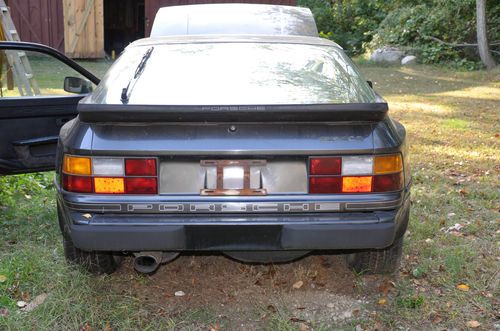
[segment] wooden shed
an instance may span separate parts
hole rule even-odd
[[[119,53],[131,42],[137,39],[149,36],[154,18],[159,8],[166,6],[212,3],[255,3],[268,4],[295,5],[296,0],[134,0],[7,0],[14,22],[22,40],[42,43],[63,51],[69,56],[75,58],[101,58],[113,51]]]

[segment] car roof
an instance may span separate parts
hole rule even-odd
[[[190,35],[250,34],[259,35],[296,35],[318,37],[318,31],[311,11],[307,8],[289,6],[256,4],[225,4],[207,4],[163,7],[159,9],[152,27],[151,37]]]
[[[146,46],[177,44],[230,43],[247,43],[290,44],[298,44],[318,46],[333,46],[342,49],[342,47],[330,40],[324,38],[304,36],[284,35],[186,35],[182,36],[171,36],[153,37],[140,39],[130,44],[127,48]]]

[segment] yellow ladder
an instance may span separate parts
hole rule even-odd
[[[40,91],[37,83],[34,77],[32,68],[30,64],[27,56],[24,51],[10,50],[5,51],[8,64],[17,79],[16,80],[18,89],[21,96],[29,95],[30,96],[39,95]],[[9,9],[4,0],[0,0],[0,35],[4,41],[20,41],[19,35],[12,20]]]

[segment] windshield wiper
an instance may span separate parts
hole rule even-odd
[[[143,56],[135,71],[133,78],[130,80],[126,87],[122,89],[121,98],[122,103],[127,103],[129,99],[129,90],[131,90],[131,85],[133,82],[132,88],[135,84],[135,83],[142,73],[143,72],[147,62],[150,57],[154,47],[150,47]]]

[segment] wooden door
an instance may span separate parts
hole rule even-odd
[[[64,43],[66,55],[72,58],[100,58],[104,57],[104,45],[103,0],[63,0],[64,26]]]

